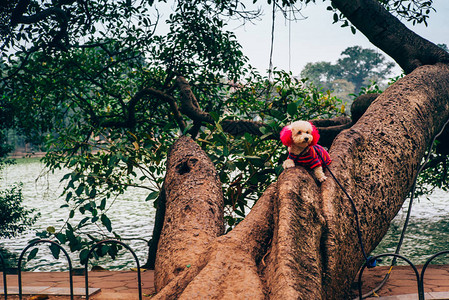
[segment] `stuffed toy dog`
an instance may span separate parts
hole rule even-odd
[[[317,144],[320,136],[317,129],[312,123],[305,121],[296,121],[283,128],[280,134],[280,138],[283,144],[288,147],[289,154],[287,159],[284,161],[283,166],[284,169],[290,168],[299,165],[306,167],[312,170],[316,178],[320,183],[326,180],[327,178],[324,174],[322,166],[323,162],[327,166],[332,162],[327,151],[321,146]]]

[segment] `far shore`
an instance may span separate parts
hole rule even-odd
[[[8,158],[14,159],[27,158],[41,158],[45,156],[46,152],[24,152],[14,151],[16,152],[11,152],[8,156]]]

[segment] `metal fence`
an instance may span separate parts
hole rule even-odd
[[[72,262],[66,250],[58,243],[54,241],[42,239],[34,241],[27,245],[21,253],[19,257],[17,269],[18,269],[18,289],[19,299],[23,299],[22,278],[22,264],[24,256],[30,248],[39,244],[48,244],[53,245],[57,247],[62,251],[65,256],[67,260],[69,269],[70,295],[70,299],[74,300],[73,277],[73,273]],[[135,261],[137,266],[138,286],[139,300],[142,300],[142,289],[141,274],[140,265],[137,257],[135,253],[129,246],[122,242],[117,240],[103,240],[92,247],[89,252],[84,266],[85,286],[85,298],[89,300],[89,290],[88,285],[89,281],[88,276],[88,266],[89,258],[95,249],[104,244],[118,244],[122,246],[129,251],[132,255]],[[4,258],[2,256],[0,252],[0,263],[2,264],[3,276],[3,285],[4,299],[7,299],[8,295],[7,286],[8,288],[7,279],[7,270]]]
[[[19,256],[18,265],[18,277],[19,299],[23,299],[22,278],[22,264],[24,256],[30,248],[39,244],[49,244],[54,245],[60,249],[67,259],[69,270],[70,298],[73,300],[74,296],[73,281],[73,269],[71,260],[66,250],[61,245],[54,241],[41,239],[34,241],[26,246]],[[377,260],[381,258],[391,256],[395,259],[399,258],[405,261],[413,270],[416,278],[419,300],[425,300],[424,287],[424,278],[425,272],[429,264],[437,257],[445,254],[449,254],[449,250],[448,250],[437,253],[429,258],[424,265],[420,274],[415,265],[407,258],[401,255],[392,253],[378,255],[371,258],[373,260]],[[89,290],[88,286],[89,282],[88,275],[88,266],[89,258],[95,249],[104,244],[111,243],[119,244],[128,250],[132,255],[137,265],[138,287],[139,300],[142,300],[142,288],[140,264],[134,251],[129,246],[122,242],[117,240],[104,240],[99,242],[91,248],[84,266],[85,286],[85,295],[86,299],[89,299]],[[3,258],[0,252],[0,263],[2,264],[3,276],[3,287],[4,299],[6,300],[8,296],[7,285],[7,270],[4,258]],[[359,300],[364,298],[362,292],[362,278],[364,271],[368,266],[366,261],[359,272],[358,283]],[[388,272],[386,279],[388,279],[389,274]]]
[[[405,261],[412,268],[415,275],[418,291],[418,300],[425,300],[424,285],[424,278],[425,272],[431,262],[437,257],[445,254],[449,254],[449,250],[445,250],[435,254],[428,259],[423,266],[420,274],[417,269],[417,268],[410,260],[403,256],[398,254],[392,253],[388,253],[382,254],[372,257],[372,260],[376,260],[385,257],[393,257],[395,260],[399,258]],[[361,269],[359,273],[358,282],[358,287],[359,299],[363,299],[364,297],[362,293],[362,278],[364,270],[368,267],[367,262],[365,262]],[[388,278],[390,273],[387,274],[382,285]]]

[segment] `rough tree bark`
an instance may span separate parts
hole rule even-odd
[[[334,160],[332,168],[338,172],[337,177],[344,182],[350,194],[354,196],[360,217],[362,236],[367,252],[371,252],[384,235],[392,218],[396,215],[410,189],[417,170],[429,142],[449,116],[449,69],[448,65],[440,65],[420,67],[379,96],[362,117],[351,129],[343,132],[333,144],[331,154]],[[325,253],[328,253],[327,259],[324,294],[328,299],[341,298],[347,291],[349,283],[357,271],[363,259],[354,229],[353,215],[348,202],[331,180],[322,186],[323,210],[327,223],[328,235],[325,242]]]
[[[155,267],[155,285],[157,289],[165,285],[191,264],[211,241],[224,233],[223,210],[223,199],[221,187],[213,165],[204,152],[194,143],[185,143],[186,137],[179,140],[174,146],[179,151],[172,151],[167,159],[167,171],[164,184],[165,196],[165,216],[163,228],[159,241]],[[181,142],[181,147],[177,146]]]
[[[162,235],[160,245],[167,243],[179,244],[181,256],[174,259],[161,247],[158,252],[160,262],[168,260],[169,268],[160,263],[156,265],[156,276],[165,280],[157,279],[157,299],[190,299],[194,298],[215,299],[265,299],[344,299],[348,294],[350,285],[359,268],[364,261],[355,229],[354,215],[349,202],[331,178],[319,187],[309,173],[300,167],[285,170],[277,182],[270,187],[244,221],[228,234],[213,238],[222,230],[222,220],[215,218],[211,221],[211,209],[218,210],[215,200],[208,201],[200,199],[217,199],[219,184],[209,163],[207,168],[196,165],[188,173],[178,174],[179,163],[204,155],[199,147],[189,138],[183,137],[174,146],[169,161],[174,157],[181,157],[169,163],[168,173],[172,173],[176,176],[170,181],[181,187],[191,185],[186,182],[193,182],[200,186],[214,184],[198,193],[189,188],[183,193],[167,194],[167,206],[179,206],[176,210],[183,211],[186,205],[198,208],[190,210],[188,214],[167,211]],[[363,241],[368,253],[376,246],[385,233],[391,220],[400,208],[411,186],[421,159],[431,138],[449,116],[449,69],[447,65],[440,64],[433,66],[422,66],[394,85],[376,99],[358,123],[338,136],[330,150],[333,161],[331,167],[334,173],[354,199],[359,213]],[[199,230],[185,230],[195,226],[214,233],[199,240]],[[182,219],[177,227],[173,226],[174,217]],[[213,180],[204,177],[203,172],[212,176]],[[176,204],[182,197],[183,205]],[[208,227],[197,225],[208,223]],[[189,257],[184,259],[187,252]]]
[[[191,138],[182,137],[174,145],[168,160],[165,188],[166,194],[166,212],[156,260],[156,299],[346,299],[353,279],[364,260],[355,228],[355,217],[349,201],[331,177],[320,186],[305,169],[298,167],[284,171],[277,181],[268,188],[244,221],[229,233],[223,235],[222,202],[221,188],[212,164]],[[377,97],[355,125],[337,135],[329,151],[333,161],[330,167],[337,178],[353,198],[358,211],[363,242],[367,253],[374,249],[386,232],[390,222],[400,208],[411,187],[421,160],[431,139],[449,117],[449,65],[439,62],[447,62],[448,54],[442,53],[430,43],[407,31],[376,5],[370,0],[348,1],[333,0],[334,5],[344,13],[349,20],[371,40],[398,61],[409,74]],[[397,30],[401,36],[392,37]]]

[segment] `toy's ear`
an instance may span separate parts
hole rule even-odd
[[[290,126],[286,126],[281,130],[280,134],[280,138],[283,144],[288,147],[292,145],[293,141],[292,140],[292,133],[291,128]]]
[[[311,142],[310,146],[316,145],[318,143],[320,136],[320,135],[317,128],[310,122],[310,123],[312,127],[312,133],[311,133],[313,138],[312,143]]]

